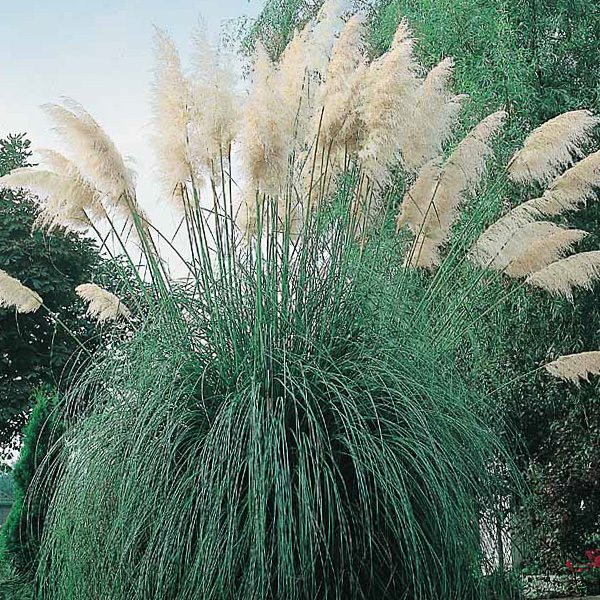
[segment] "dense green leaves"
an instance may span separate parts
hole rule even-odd
[[[523,515],[524,540],[531,541],[530,560],[546,569],[556,569],[581,549],[587,533],[599,530],[600,509],[596,500],[600,492],[600,477],[596,468],[598,441],[596,424],[600,419],[596,382],[577,389],[550,379],[538,369],[543,363],[565,353],[596,349],[600,343],[600,311],[597,292],[577,294],[574,304],[549,298],[544,293],[493,284],[492,288],[500,297],[510,292],[510,300],[502,311],[493,311],[480,322],[480,328],[460,360],[475,382],[484,383],[517,430],[511,434],[512,443],[519,451],[522,470],[527,473],[532,490]],[[600,6],[583,0],[381,0],[370,13],[371,41],[376,55],[387,49],[400,18],[407,17],[416,36],[418,50],[425,64],[432,66],[448,55],[456,60],[455,91],[470,94],[464,110],[464,128],[491,112],[503,107],[510,113],[505,137],[496,152],[504,164],[531,128],[566,110],[599,107]],[[280,54],[295,29],[287,17],[317,11],[319,6],[302,0],[288,1],[286,11],[277,11],[282,2],[269,2],[253,32],[274,56]],[[478,204],[490,203],[489,222],[503,209],[539,194],[539,190],[523,190],[503,182],[500,169],[493,172],[495,187],[480,194]],[[585,210],[569,219],[569,224],[592,233],[581,247],[582,251],[600,246],[600,209],[595,201]],[[477,299],[472,311],[483,313],[489,308],[489,297]]]
[[[85,418],[71,421],[66,433],[59,480],[49,510],[38,580],[44,599],[75,600],[86,598],[188,600],[380,600],[406,597],[475,599],[485,595],[478,518],[515,479],[489,406],[456,370],[455,348],[464,344],[465,315],[449,315],[457,281],[444,277],[432,282],[403,267],[404,245],[397,236],[381,238],[383,243],[357,247],[351,202],[355,184],[353,180],[340,188],[339,203],[310,212],[296,244],[282,227],[274,204],[249,246],[230,237],[215,251],[220,277],[209,260],[201,263],[196,281],[211,281],[199,291],[173,282],[168,296],[150,303],[139,328],[126,340],[109,344],[68,392],[66,407],[85,407]],[[475,273],[458,260],[447,265],[459,271],[466,308]]]

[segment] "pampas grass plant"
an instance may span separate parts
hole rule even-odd
[[[37,580],[41,598],[56,600],[243,600],[480,598],[488,594],[483,578],[480,521],[516,483],[493,407],[457,370],[456,355],[482,315],[472,314],[473,298],[488,298],[481,277],[501,277],[489,267],[507,247],[501,272],[567,295],[573,285],[586,287],[597,274],[596,259],[576,254],[577,278],[560,261],[584,233],[536,223],[535,243],[553,239],[526,264],[528,235],[514,239],[515,232],[543,215],[542,201],[479,234],[490,218],[490,207],[476,204],[464,223],[459,212],[482,184],[505,113],[495,111],[456,144],[452,136],[464,98],[450,92],[453,62],[446,58],[427,75],[413,56],[414,42],[405,22],[400,24],[388,53],[369,62],[359,15],[345,20],[339,5],[328,2],[315,21],[298,32],[277,64],[257,46],[250,92],[243,102],[218,54],[202,40],[193,76],[186,76],[169,36],[157,31],[157,66],[154,89],[155,145],[166,196],[180,216],[184,249],[157,230],[139,206],[131,171],[99,124],[76,102],[46,107],[69,152],[44,156],[48,169],[28,169],[0,179],[3,186],[35,189],[41,200],[42,225],[109,230],[133,266],[132,242],[144,259],[142,294],[127,309],[114,294],[88,283],[77,288],[101,321],[123,317],[129,330],[92,356],[62,402],[67,428],[59,459],[45,464],[37,482],[58,481],[51,494]],[[573,162],[598,119],[578,112],[536,131],[506,169],[514,181],[548,181]],[[167,245],[187,276],[173,280],[158,249]],[[399,178],[408,186],[394,226],[390,194]],[[587,194],[591,170],[585,170],[585,186],[570,186]],[[121,232],[135,232],[129,243]],[[491,311],[500,300],[489,298]]]

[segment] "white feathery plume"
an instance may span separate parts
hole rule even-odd
[[[538,221],[527,223],[517,229],[491,261],[486,267],[494,270],[503,271],[512,261],[517,259],[526,254],[531,246],[542,240],[546,240],[551,236],[564,231],[563,227],[547,221]]]
[[[435,246],[440,247],[447,241],[452,227],[458,216],[458,211],[467,193],[474,193],[486,172],[486,160],[493,155],[493,150],[489,144],[490,140],[498,133],[504,122],[505,111],[497,111],[484,119],[461,141],[442,167],[437,184],[425,210],[410,227],[415,231],[421,231]]]
[[[288,164],[288,153],[292,143],[293,132],[289,129],[289,123],[278,88],[274,85],[275,69],[262,44],[258,41],[256,50],[251,91],[244,107],[241,147],[240,149],[248,181],[248,191],[246,197],[252,197],[257,191],[275,197],[284,183]]]
[[[554,179],[564,167],[570,166],[576,157],[583,156],[582,146],[589,140],[594,129],[599,123],[600,119],[586,110],[577,110],[564,113],[549,120],[537,128],[529,135],[521,149],[515,153],[509,164],[508,169],[509,178],[518,183],[527,183],[536,182],[545,183]]]
[[[155,43],[154,48],[155,62],[152,101],[154,132],[152,140],[157,160],[157,165],[165,191],[169,198],[174,200],[177,208],[183,209],[184,200],[183,187],[191,178],[192,170],[190,162],[188,144],[188,128],[192,103],[190,85],[182,71],[179,57],[173,42],[166,33],[159,28],[155,28]]]
[[[312,180],[313,187],[319,185],[324,171],[334,175],[343,168],[343,161],[346,154],[356,150],[360,128],[360,117],[358,112],[360,91],[366,70],[366,63],[364,49],[364,15],[358,14],[349,19],[334,45],[324,81],[318,90],[315,105],[316,109],[313,114],[312,141],[318,142],[316,158],[313,148],[309,152],[309,160],[305,169],[305,181],[309,185]]]
[[[442,166],[440,159],[435,159],[428,162],[422,169],[418,177],[408,190],[403,198],[400,210],[396,218],[397,231],[407,225],[415,235],[419,235],[429,210],[435,210],[432,204],[432,199],[435,195],[438,188]]]
[[[106,211],[101,201],[101,193],[96,189],[92,183],[85,178],[75,163],[59,152],[49,149],[39,149],[35,152],[42,158],[42,161],[47,167],[60,176],[73,181],[74,188],[72,196],[66,199],[75,207],[80,206],[84,209],[87,216],[92,220],[101,221],[105,220],[106,216]]]
[[[365,75],[360,106],[360,111],[365,133],[363,143],[359,154],[365,174],[380,186],[386,185],[390,178],[390,168],[402,158],[401,146],[410,128],[410,118],[416,103],[419,84],[417,75],[418,67],[413,55],[414,40],[410,33],[407,21],[403,18],[396,31],[390,49],[380,57],[371,63]]]
[[[571,300],[573,299],[573,288],[591,289],[593,282],[600,278],[600,251],[593,251],[579,253],[555,262],[527,277],[526,283],[543,289],[553,295],[561,295]]]
[[[310,59],[309,68],[317,73],[324,74],[327,68],[335,41],[344,27],[343,15],[349,10],[349,0],[326,0],[317,14],[311,34],[310,47]]]
[[[25,286],[19,281],[9,275],[4,271],[0,269],[0,308],[16,308],[17,312],[22,313],[29,313],[37,311],[43,303],[42,299],[36,292]]]
[[[66,100],[64,106],[52,104],[43,105],[43,108],[55,124],[55,129],[63,138],[83,176],[88,180],[101,192],[105,206],[110,205],[125,219],[132,219],[135,214],[143,223],[147,223],[147,218],[137,203],[135,195],[134,172],[127,167],[123,158],[108,135],[82,106],[71,100]]]
[[[69,231],[85,230],[92,224],[85,210],[88,206],[94,206],[97,214],[99,210],[97,192],[76,179],[63,176],[50,171],[34,168],[25,167],[14,171],[0,179],[0,187],[15,189],[25,189],[35,194],[40,200],[40,213],[34,225],[38,227],[47,227],[51,230],[57,227],[61,227]]]
[[[561,176],[554,180],[543,195],[545,214],[560,214],[568,210],[574,210],[586,204],[588,200],[595,198],[597,194],[596,190],[600,185],[600,151],[591,154],[564,172]]]
[[[364,15],[356,14],[348,21],[333,48],[324,83],[320,86],[316,104],[319,109],[324,108],[322,120],[320,110],[316,111],[313,130],[316,135],[320,123],[320,138],[319,143],[328,146],[333,142],[338,146],[343,147],[350,142],[356,143],[360,121],[358,111],[360,88],[364,78],[366,66],[364,42]]]
[[[453,96],[450,92],[449,87],[452,81],[454,70],[454,59],[446,58],[430,70],[417,92],[418,98],[409,126],[406,138],[402,145],[402,161],[409,171],[416,172],[428,161],[441,154],[444,145],[448,140],[457,121],[463,102],[467,99],[466,95]]]
[[[540,270],[565,257],[574,248],[572,247],[590,234],[582,230],[561,228],[560,230],[534,241],[527,247],[523,248],[520,255],[509,263],[504,271],[508,276],[516,278],[525,277]]]
[[[543,366],[552,376],[572,383],[579,386],[581,380],[589,381],[589,375],[600,375],[600,351],[592,351],[581,353],[561,356],[554,361]]]
[[[195,170],[200,174],[207,174],[216,183],[221,177],[221,158],[226,163],[229,157],[232,143],[238,132],[240,124],[240,108],[241,100],[236,93],[232,69],[222,54],[213,48],[203,27],[195,31],[193,38],[194,43],[192,89],[193,98],[192,113],[189,131],[191,158]]]
[[[486,268],[501,252],[519,229],[531,223],[541,216],[549,214],[544,211],[544,198],[534,198],[515,207],[491,225],[479,236],[469,254],[469,259],[480,267]]]
[[[71,100],[66,100],[63,105],[47,104],[43,108],[55,124],[55,129],[63,138],[75,157],[82,173],[93,182],[100,191],[109,196],[115,201],[125,194],[134,197],[134,174],[125,164],[124,160],[111,140],[99,125],[82,106]]]
[[[88,283],[79,285],[75,288],[76,294],[88,303],[87,314],[95,318],[100,322],[111,320],[115,320],[121,317],[127,318],[131,314],[129,310],[120,300],[117,296],[110,292],[95,284]]]

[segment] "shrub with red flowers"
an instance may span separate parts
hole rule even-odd
[[[588,592],[597,592],[600,588],[600,548],[590,549],[585,551],[587,562],[574,563],[570,560],[566,561],[565,565],[568,571],[575,577],[581,577],[585,584]]]

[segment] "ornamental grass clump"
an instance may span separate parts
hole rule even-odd
[[[59,459],[45,466],[53,482],[37,579],[41,597],[50,600],[326,600],[485,597],[479,522],[515,482],[493,407],[457,369],[457,354],[478,321],[472,303],[487,296],[480,277],[500,277],[488,264],[504,246],[486,232],[467,253],[489,217],[489,206],[475,206],[466,225],[459,223],[461,210],[481,185],[506,113],[494,112],[448,149],[464,98],[450,93],[453,63],[446,58],[427,75],[413,56],[413,39],[405,21],[400,24],[388,53],[370,62],[359,16],[345,18],[340,4],[328,2],[318,17],[297,34],[277,64],[258,45],[249,93],[236,91],[224,57],[199,36],[194,72],[187,76],[169,37],[157,31],[154,97],[155,146],[165,197],[182,220],[175,243],[155,228],[141,208],[130,169],[100,125],[75,102],[46,109],[67,147],[66,156],[45,153],[46,166],[0,178],[2,186],[35,188],[41,203],[41,223],[68,229],[76,224],[117,243],[132,267],[141,254],[140,293],[125,305],[113,293],[87,282],[76,288],[100,321],[120,320],[114,339],[89,358],[63,402],[66,427]],[[574,233],[514,272],[524,277],[552,267],[577,238]],[[565,149],[537,158],[533,149],[511,164],[556,170]],[[592,125],[585,117],[555,143],[574,148]],[[393,194],[399,174],[408,189],[394,223]],[[186,276],[170,276],[173,261]]]

